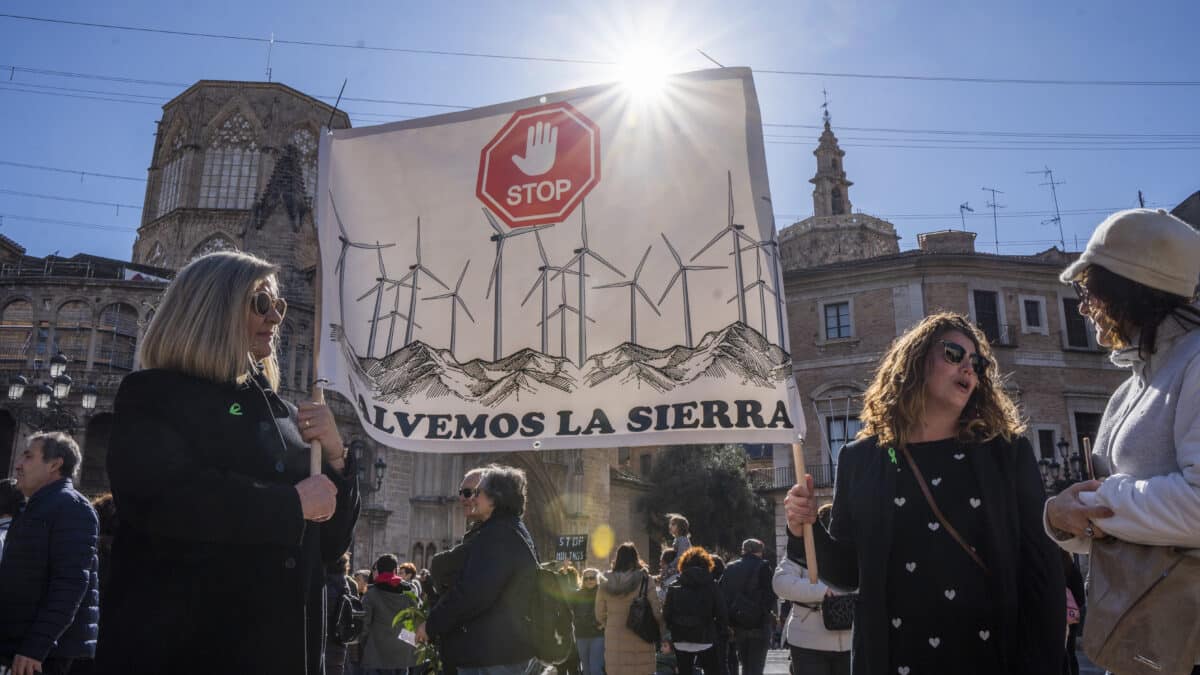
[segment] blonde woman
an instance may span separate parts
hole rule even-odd
[[[1063,571],[1055,547],[1041,527],[1043,488],[1030,443],[1018,435],[1024,430],[1016,408],[1001,386],[998,369],[985,336],[962,315],[942,313],[929,316],[894,342],[883,359],[864,398],[862,433],[840,451],[831,521],[814,527],[821,578],[832,587],[858,591],[852,642],[853,675],[952,673],[1056,675],[1062,671],[1065,620]],[[815,522],[817,510],[810,477],[790,490],[785,502],[789,534],[788,557],[803,560],[802,525]]]
[[[200,257],[182,269],[165,293],[140,345],[141,370],[125,377],[117,394],[107,469],[122,525],[114,540],[97,663],[100,672],[277,672],[318,674],[322,672],[324,568],[347,550],[359,508],[356,477],[328,407],[306,402],[298,408],[278,397],[277,329],[287,308],[276,281],[277,267],[245,253],[223,252]],[[324,454],[324,474],[308,477],[308,441],[320,440]]]

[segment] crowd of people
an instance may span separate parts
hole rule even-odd
[[[460,545],[434,556],[427,571],[386,553],[354,573],[348,551],[359,508],[356,472],[328,407],[317,401],[293,405],[277,396],[276,331],[287,309],[271,264],[245,253],[213,253],[189,263],[169,286],[140,346],[143,369],[125,378],[117,395],[108,464],[112,493],[89,502],[72,485],[82,453],[67,433],[35,432],[19,452],[13,478],[0,482],[0,667],[15,673],[269,673],[522,675],[541,672],[550,658],[560,673],[760,675],[770,646],[787,646],[795,675],[973,673],[1068,674],[1086,611],[1106,618],[1104,633],[1082,633],[1084,645],[1113,672],[1200,672],[1200,381],[1200,233],[1162,211],[1137,209],[1116,213],[1099,226],[1081,257],[1063,272],[1116,366],[1131,371],[1105,410],[1089,464],[1095,475],[1047,499],[1023,420],[985,335],[963,315],[940,312],[926,317],[891,343],[865,395],[859,436],[840,450],[833,501],[820,508],[809,476],[785,497],[787,555],[780,561],[760,539],[746,538],[735,561],[705,549],[683,514],[667,514],[669,533],[653,571],[632,542],[615,547],[606,570],[562,564],[547,594],[542,559],[524,522],[527,486],[522,470],[496,463],[472,470],[463,478],[458,496],[469,525]],[[1090,579],[1117,586],[1092,605],[1072,555],[1092,553]],[[319,471],[310,470],[310,443],[320,444]],[[1148,554],[1168,564],[1148,569]]]

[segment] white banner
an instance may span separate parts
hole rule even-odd
[[[365,431],[385,445],[422,452],[470,452],[718,442],[790,443],[804,432],[788,349],[781,269],[771,207],[757,98],[749,69],[729,68],[675,76],[653,97],[635,95],[621,85],[596,86],[442,116],[323,134],[320,151],[318,214],[323,300],[319,375],[355,403]]]

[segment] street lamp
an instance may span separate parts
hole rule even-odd
[[[68,407],[67,400],[71,392],[73,379],[65,372],[70,359],[60,352],[50,359],[49,373],[53,386],[45,382],[32,386],[30,380],[22,375],[16,375],[9,380],[8,400],[16,405],[22,400],[28,389],[34,391],[34,403],[32,407],[15,405],[17,421],[40,431],[65,431],[72,434],[80,422]],[[98,396],[97,388],[90,383],[83,388],[80,405],[88,413],[96,407]],[[35,359],[34,381],[41,366],[41,359]]]
[[[1077,452],[1068,454],[1070,443],[1061,437],[1059,442],[1055,444],[1062,462],[1057,458],[1052,459],[1044,458],[1039,461],[1039,469],[1041,473],[1045,489],[1049,492],[1056,494],[1073,484],[1083,479],[1082,472],[1083,457]]]
[[[377,455],[373,464],[374,478],[374,483],[367,482],[367,468],[363,461],[366,453],[366,443],[358,438],[350,442],[350,450],[355,459],[361,490],[365,493],[377,492],[381,489],[387,466],[382,454]]]

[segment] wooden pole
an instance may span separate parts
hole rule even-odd
[[[814,584],[818,583],[818,567],[812,525],[807,523],[803,527],[803,536],[808,574],[810,582]],[[797,483],[804,483],[806,479],[806,471],[802,441],[792,443],[793,458]]]
[[[1083,456],[1087,473],[1087,480],[1095,480],[1096,478],[1093,462],[1092,453],[1092,448],[1091,439],[1087,437],[1082,438],[1083,450]]]

